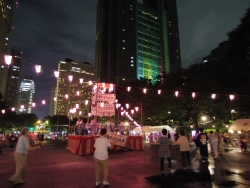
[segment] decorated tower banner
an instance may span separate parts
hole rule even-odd
[[[114,116],[115,114],[115,105],[114,105],[116,97],[114,93],[114,86],[113,84],[101,83],[97,83],[97,84],[93,86],[92,93],[92,97],[91,114],[95,116]]]

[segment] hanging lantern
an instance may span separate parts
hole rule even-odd
[[[175,91],[175,96],[178,97],[179,92],[177,91]]]
[[[59,76],[59,71],[54,71],[54,74],[57,79]]]
[[[9,66],[11,64],[12,56],[10,55],[4,55],[5,61],[5,63]]]
[[[138,113],[139,108],[140,107],[135,107],[135,109]]]
[[[86,100],[85,101],[85,105],[88,105],[88,102],[90,101]]]
[[[233,100],[234,99],[234,95],[229,95],[230,100]]]
[[[194,99],[196,95],[195,92],[192,92],[192,96]]]
[[[91,85],[94,83],[91,81],[88,82],[90,86]]]
[[[69,75],[68,78],[71,83],[73,79],[73,76],[71,75]]]
[[[84,80],[85,79],[81,78],[79,80],[80,84],[82,84]]]
[[[216,95],[217,94],[212,94],[211,97],[213,99],[215,99]]]
[[[104,106],[104,102],[101,102],[100,105],[103,109]]]
[[[24,109],[24,105],[21,105],[20,108],[23,109]],[[33,103],[32,102],[32,104],[33,104]]]
[[[127,88],[128,93],[131,89],[131,87],[127,87]]]
[[[67,94],[65,94],[65,98],[68,99],[69,97],[69,95]]]
[[[5,110],[3,108],[2,113],[3,114],[5,114]]]
[[[123,110],[123,107],[121,107],[121,110]]]
[[[126,108],[128,109],[129,108],[129,104],[126,104]]]
[[[78,91],[76,93],[78,97],[80,95],[80,91]]]
[[[79,104],[78,104],[75,105],[77,110],[79,108]]]
[[[13,106],[11,109],[14,113],[15,109]]]
[[[123,110],[121,113],[122,117],[124,114]]]
[[[41,72],[41,66],[39,65],[35,65],[36,72],[39,73]]]
[[[158,90],[158,94],[161,94],[161,90]]]
[[[83,114],[82,113],[82,111],[79,111],[79,115]]]
[[[42,104],[44,105],[45,104],[45,100],[42,100]]]
[[[144,95],[145,93],[146,95],[147,90],[145,87],[143,90]]]
[[[32,103],[32,107],[35,107],[37,105],[34,103]],[[24,106],[22,104],[21,109],[22,107],[22,105],[24,109]]]
[[[131,113],[134,114],[134,110],[132,108]]]
[[[119,108],[119,104],[117,102],[116,104],[116,108],[118,109]]]
[[[89,118],[91,115],[91,113],[88,113]]]
[[[54,97],[54,102],[58,101],[57,100],[57,97]]]

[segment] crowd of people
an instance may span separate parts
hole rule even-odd
[[[9,150],[15,150],[19,137],[23,135],[22,134],[18,132],[7,133],[5,136],[3,132],[1,132],[0,135],[0,154],[2,151],[3,147],[9,147]],[[45,138],[45,136],[44,134],[39,132],[36,134],[34,132],[30,132],[28,136],[29,143],[31,147],[36,147],[34,146],[39,145],[42,147],[43,147]],[[56,135],[55,133],[51,133],[51,145],[55,145]]]
[[[176,132],[172,138],[168,135],[168,131],[164,128],[156,141],[159,143],[159,150],[158,155],[160,158],[160,169],[163,174],[164,172],[164,160],[167,159],[168,161],[168,168],[171,169],[171,154],[170,145],[179,145],[183,169],[191,168],[190,152],[189,141],[190,143],[189,136],[185,134],[185,131],[181,130],[180,133]],[[199,150],[202,162],[206,162],[208,160],[209,150],[210,149],[211,154],[215,160],[217,158],[223,153],[224,149],[224,144],[229,144],[230,139],[228,134],[220,132],[217,128],[215,132],[211,131],[208,133],[204,132],[203,128],[200,128],[198,132],[194,135],[193,140],[196,146],[196,149]],[[247,149],[246,138],[246,134],[242,131],[239,137],[239,144],[243,152]],[[150,135],[153,137],[153,134]]]
[[[76,124],[74,127],[75,131],[75,135],[100,135],[100,130],[104,128],[105,130],[106,128],[107,132],[115,132],[122,135],[129,135],[130,130],[130,126],[126,126],[124,122],[122,121],[121,121],[117,124],[113,121],[109,119],[103,124],[102,122],[97,120],[97,118],[93,118],[90,123],[84,122],[84,119],[80,117],[76,123]]]

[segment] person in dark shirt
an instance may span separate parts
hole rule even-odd
[[[197,138],[197,141],[199,146],[202,162],[203,162],[207,161],[208,157],[208,147],[207,149],[208,138],[207,134],[203,132],[203,128],[200,128],[199,131],[200,132]]]

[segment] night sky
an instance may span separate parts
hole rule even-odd
[[[22,52],[23,68],[20,76],[30,75],[34,78],[36,90],[34,103],[35,102],[37,106],[33,112],[41,119],[45,116],[49,115],[49,102],[51,87],[57,83],[53,73],[57,68],[58,63],[66,58],[72,59],[76,62],[81,62],[86,61],[94,64],[96,16],[96,12],[97,0],[53,0],[49,1],[43,0],[19,0],[15,18],[14,30],[13,49]],[[237,26],[247,10],[250,6],[249,0],[177,0],[177,5],[179,21],[179,28],[181,51],[182,67],[187,68],[191,63],[199,62],[205,56],[209,54],[212,49],[216,48],[219,43],[227,39],[227,33]],[[37,75],[34,66],[37,64],[42,66],[42,72]],[[46,105],[41,104],[41,100],[46,100]]]

